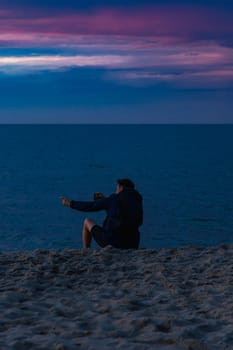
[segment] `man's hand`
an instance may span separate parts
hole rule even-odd
[[[66,206],[70,207],[70,202],[71,202],[68,198],[64,197],[61,197],[62,203],[65,207]]]

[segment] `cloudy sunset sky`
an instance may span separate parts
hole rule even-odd
[[[18,0],[6,1],[0,0],[0,123],[233,123],[233,1],[218,0],[188,1],[165,1],[77,0]]]

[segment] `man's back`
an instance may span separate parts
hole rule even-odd
[[[143,221],[142,197],[136,190],[132,189],[125,189],[125,190],[121,192],[118,194],[119,198],[120,215],[124,223],[124,226],[128,227],[129,229],[133,229],[137,228],[142,225]]]
[[[107,217],[104,225],[104,229],[110,233],[111,237],[111,244],[116,247],[123,248],[138,248],[140,239],[140,234],[138,229],[142,224],[143,220],[142,197],[136,190],[132,189],[126,189],[116,195],[117,208],[116,215],[111,216],[111,214]]]

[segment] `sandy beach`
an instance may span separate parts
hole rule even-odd
[[[233,349],[233,245],[223,245],[211,248],[186,248],[150,250],[146,249],[121,251],[110,248],[90,250],[63,250],[59,251],[41,250],[26,252],[0,253],[0,349],[52,349],[56,350],[69,349],[158,349],[215,350]]]

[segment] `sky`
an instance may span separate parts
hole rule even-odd
[[[164,123],[233,123],[233,0],[198,0],[194,1],[186,0],[141,0],[7,0],[0,0],[0,123]]]

